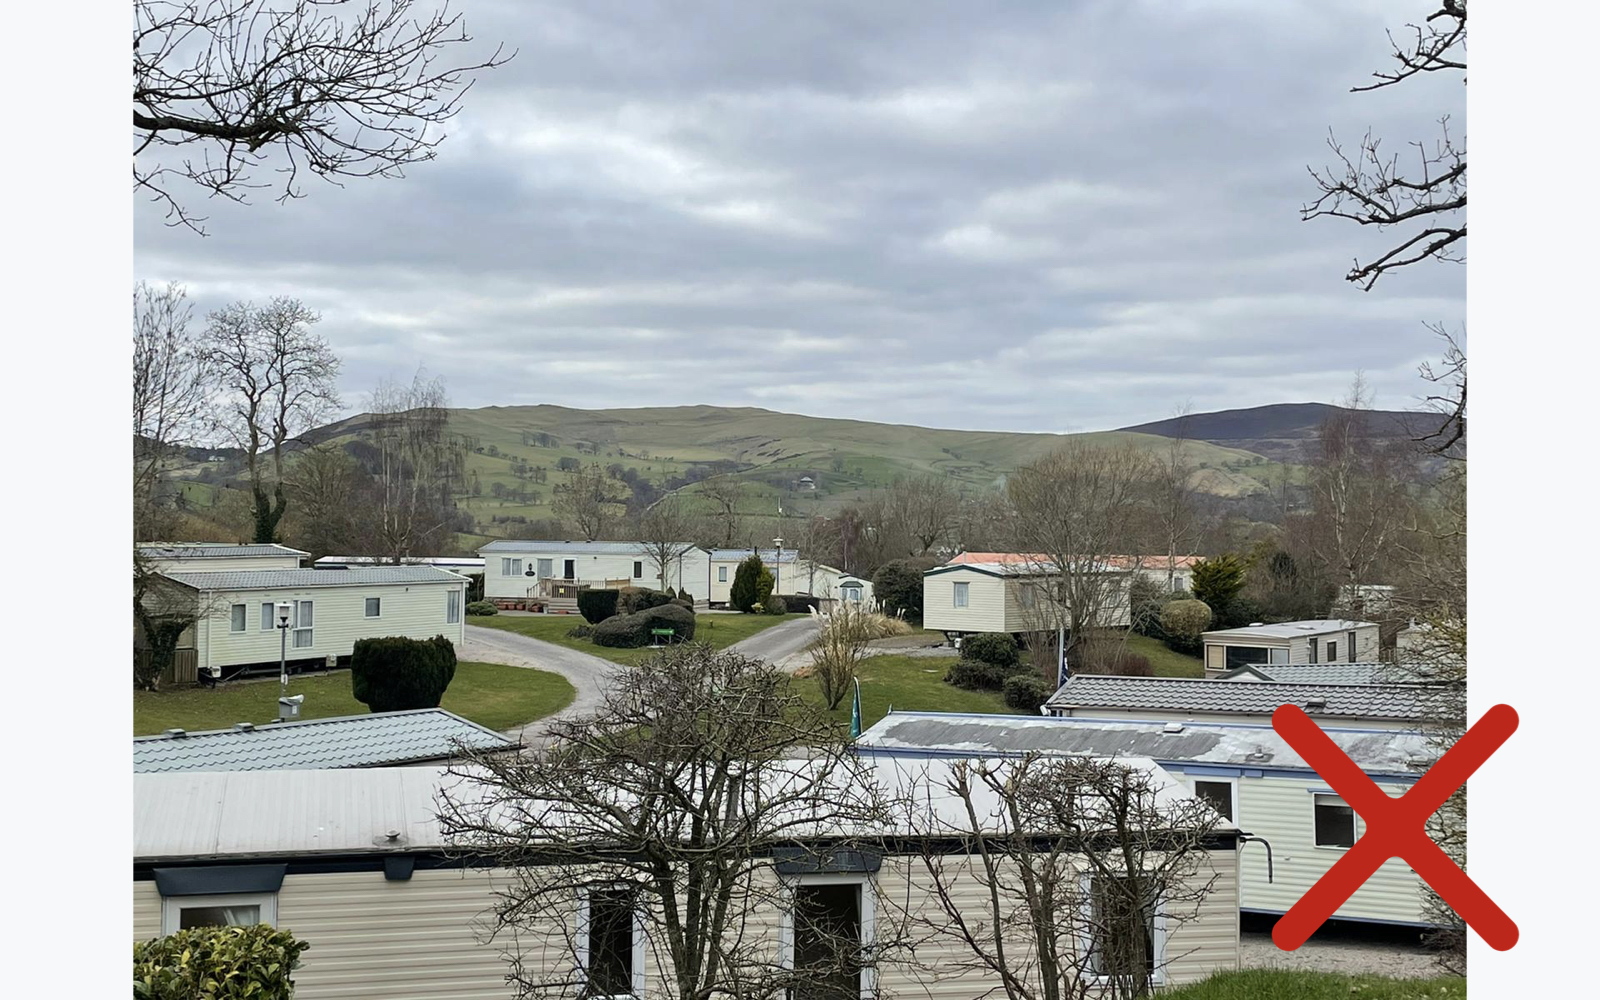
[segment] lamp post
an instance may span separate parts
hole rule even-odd
[[[290,704],[287,691],[288,677],[286,662],[287,634],[292,622],[294,607],[291,602],[277,602],[276,607],[276,626],[280,632],[280,683],[279,720],[283,720]]]
[[[774,575],[774,594],[781,594],[781,568],[782,546],[783,538],[774,536],[773,540],[776,550],[775,554]]]

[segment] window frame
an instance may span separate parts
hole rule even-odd
[[[162,896],[161,924],[163,936],[174,933],[180,928],[182,911],[188,908],[198,908],[216,906],[258,906],[260,923],[275,927],[277,923],[277,893],[247,893]]]
[[[643,560],[633,560],[632,567],[632,579],[638,580],[643,578]]]
[[[519,557],[502,557],[501,575],[505,577],[514,577],[523,575],[522,559]]]
[[[1200,795],[1197,785],[1202,782],[1210,784],[1227,784],[1230,789],[1230,814],[1225,818],[1231,823],[1238,825],[1239,808],[1238,793],[1240,788],[1237,777],[1202,774],[1192,775],[1190,782],[1191,790],[1198,799]]]
[[[718,566],[718,583],[724,583],[728,582],[728,568],[726,565]]]
[[[965,609],[970,606],[970,581],[952,581],[952,608]]]
[[[315,611],[315,599],[294,599],[293,604],[293,615],[291,623],[290,648],[305,649],[313,648],[315,643],[314,633]],[[302,624],[302,607],[306,612],[305,617],[308,623]],[[302,634],[305,638],[302,643]]]
[[[1155,898],[1151,938],[1152,960],[1152,976],[1150,984],[1153,988],[1167,985],[1167,957],[1168,931],[1164,898],[1158,893]],[[1084,872],[1080,877],[1081,908],[1080,913],[1084,921],[1085,933],[1093,934],[1093,873]],[[1095,984],[1108,984],[1115,976],[1091,971],[1085,968],[1085,978]],[[1087,966],[1093,946],[1092,938],[1078,941],[1081,955]]]
[[[262,620],[261,632],[271,632],[276,630],[276,602],[261,602]]]
[[[244,603],[231,603],[230,608],[230,634],[241,634],[247,632],[248,614],[248,605]]]
[[[861,965],[858,996],[863,1000],[877,995],[877,971],[873,951],[876,941],[876,883],[868,873],[853,872],[849,873],[811,873],[780,876],[783,901],[779,929],[779,968],[793,972],[795,956],[795,911],[797,889],[809,885],[855,885],[859,887],[859,914]]]
[[[1290,651],[1288,647],[1284,646],[1274,646],[1269,648],[1269,654],[1268,665],[1288,665],[1290,662]]]
[[[369,619],[377,619],[382,617],[381,595],[377,597],[367,596],[363,598],[364,604],[364,618]],[[376,613],[371,610],[375,605]]]
[[[636,906],[632,912],[632,936],[630,982],[632,992],[625,994],[587,994],[589,951],[589,919],[592,888],[580,888],[577,892],[574,933],[575,951],[574,957],[576,978],[584,985],[585,993],[593,1000],[640,998],[645,995],[646,975],[646,930],[643,917]]]
[[[1311,839],[1313,848],[1319,850],[1348,851],[1363,834],[1361,819],[1358,813],[1335,792],[1330,789],[1310,789],[1311,813]],[[1331,799],[1350,811],[1351,821],[1351,845],[1336,844],[1327,844],[1320,842],[1317,826],[1318,799]]]
[[[447,592],[446,605],[446,624],[459,624],[461,620],[461,615],[463,604],[461,590],[453,588]]]
[[[1339,641],[1336,639],[1326,641],[1326,662],[1330,664],[1339,663],[1338,651]]]

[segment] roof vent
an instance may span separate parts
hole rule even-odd
[[[391,829],[386,831],[385,838],[390,841],[395,841],[399,839],[401,834],[399,830]]]
[[[1261,622],[1251,622],[1248,627],[1261,627],[1265,624]]]
[[[1309,699],[1306,703],[1307,710],[1318,709],[1326,709],[1326,699],[1318,697]]]
[[[188,735],[185,730],[181,728],[168,728],[164,733],[167,737],[175,739],[184,738]]]
[[[234,730],[238,732],[248,733],[253,731],[255,727],[254,724],[246,722],[235,723]]]
[[[1169,734],[1176,734],[1184,731],[1184,726],[1182,722],[1172,721],[1165,724],[1163,728],[1163,732]]]

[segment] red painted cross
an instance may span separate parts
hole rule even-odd
[[[1400,857],[1492,947],[1505,951],[1517,943],[1518,927],[1427,835],[1424,823],[1512,734],[1519,723],[1512,707],[1502,704],[1492,707],[1399,799],[1389,797],[1297,706],[1283,704],[1273,714],[1273,727],[1365,821],[1366,832],[1273,927],[1272,938],[1281,949],[1295,950],[1391,857]]]

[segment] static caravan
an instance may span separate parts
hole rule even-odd
[[[803,557],[795,550],[762,549],[758,553],[767,569],[774,574],[775,592],[780,595],[810,595],[824,598],[837,597],[836,586],[842,575],[840,570]],[[712,604],[725,604],[729,602],[732,582],[735,578],[738,565],[758,550],[719,548],[710,551],[708,593]]]
[[[1039,631],[1052,631],[1067,621],[1067,610],[1050,596],[1057,590],[1055,568],[1038,563],[1013,561],[998,563],[952,563],[925,571],[923,578],[923,627],[943,631],[952,639],[972,633],[1007,633],[1015,635]],[[1109,568],[1103,569],[1107,611],[1103,625],[1125,626],[1129,625],[1128,573]]]
[[[1160,720],[1165,721],[1270,724],[1272,713],[1283,704],[1296,704],[1321,726],[1333,724],[1372,729],[1414,731],[1441,709],[1442,691],[1422,684],[1387,684],[1237,683],[1203,679],[1076,674],[1070,677],[1042,706],[1042,714],[1066,717]]]
[[[870,608],[875,606],[872,581],[843,573],[836,582],[834,595],[835,599],[856,604],[860,604]]]
[[[465,576],[484,573],[485,559],[481,557],[405,557],[398,565],[410,565],[431,566]],[[328,555],[315,560],[314,567],[320,569],[344,569],[396,565],[392,561],[377,557]]]
[[[484,595],[486,600],[559,600],[574,604],[577,590],[587,587],[638,587],[662,589],[661,573],[651,554],[654,547],[638,541],[570,541],[501,539],[491,542],[477,551],[484,557]],[[708,576],[707,551],[685,541],[672,546],[678,553],[665,569],[666,588],[688,590],[698,600],[703,600]]]
[[[464,639],[465,577],[430,567],[402,566],[345,570],[291,569],[198,573],[166,573],[165,578],[193,592],[202,616],[189,631],[199,673],[216,677],[268,666],[275,670],[280,660],[280,638],[275,609],[282,602],[291,606],[286,659],[295,665],[325,664],[331,659],[348,659],[358,638],[401,635],[424,640],[441,634],[458,646]]]
[[[1245,627],[1205,632],[1202,636],[1206,677],[1215,677],[1226,671],[1250,664],[1314,664],[1376,662],[1379,658],[1379,625],[1371,622],[1339,619],[1323,619],[1270,624],[1255,623]]]
[[[1105,564],[1112,569],[1133,572],[1165,589],[1170,580],[1172,591],[1186,591],[1190,589],[1193,568],[1202,558],[1194,555],[1181,555],[1173,557],[1170,567],[1167,556],[1144,556],[1110,555],[1104,557]],[[981,564],[1023,564],[1040,565],[1050,561],[1048,557],[1037,553],[995,552],[963,552],[950,559],[946,565]]]
[[[859,754],[897,758],[925,758],[1042,753],[1080,753],[1102,756],[1128,755],[1152,759],[1242,830],[1267,842],[1265,846],[1248,843],[1240,855],[1241,911],[1273,915],[1285,913],[1364,833],[1364,822],[1268,724],[1021,717],[895,711],[862,734],[856,744]],[[1328,727],[1323,731],[1385,792],[1398,797],[1414,784],[1424,762],[1434,755],[1425,736],[1414,732]],[[1430,919],[1422,905],[1422,882],[1403,860],[1390,859],[1334,913],[1334,919],[1426,927]]]
[[[512,957],[533,980],[565,979],[573,994],[660,996],[663,966],[656,921],[641,908],[662,905],[647,893],[636,903],[603,886],[573,885],[569,901],[488,941],[497,893],[515,887],[515,872],[463,859],[463,846],[440,829],[437,796],[447,786],[459,802],[475,795],[467,779],[433,767],[134,775],[133,939],[142,941],[192,926],[264,923],[288,929],[310,945],[294,975],[297,1000],[390,996],[418,1000],[505,998]],[[770,968],[849,956],[827,964],[828,996],[902,1000],[962,1000],[992,992],[993,979],[934,907],[924,859],[902,844],[931,825],[965,822],[966,816],[939,782],[948,779],[948,762],[862,761],[860,781],[927,803],[927,824],[897,820],[858,849],[837,849],[836,825],[808,826],[797,840],[769,843],[743,861],[749,893],[735,893],[743,908],[726,960]],[[1156,982],[1176,986],[1238,968],[1238,829],[1224,821],[1202,842],[1192,885],[1210,887],[1197,904],[1170,922],[1161,899],[1150,916]],[[932,858],[957,899],[970,899],[977,920],[986,904],[980,864],[953,840]],[[1158,807],[1187,801],[1189,790],[1150,761],[1128,760],[1153,779]],[[916,955],[893,945],[896,926],[917,929]],[[1081,946],[1111,952],[1104,923]],[[1086,864],[1080,897],[1086,912],[1095,902]],[[1019,934],[1010,947],[1025,953],[1027,939]]]
[[[298,569],[309,553],[277,544],[173,543],[145,543],[137,546],[138,551],[148,562],[152,571],[160,573],[177,572],[207,572],[288,569]]]

